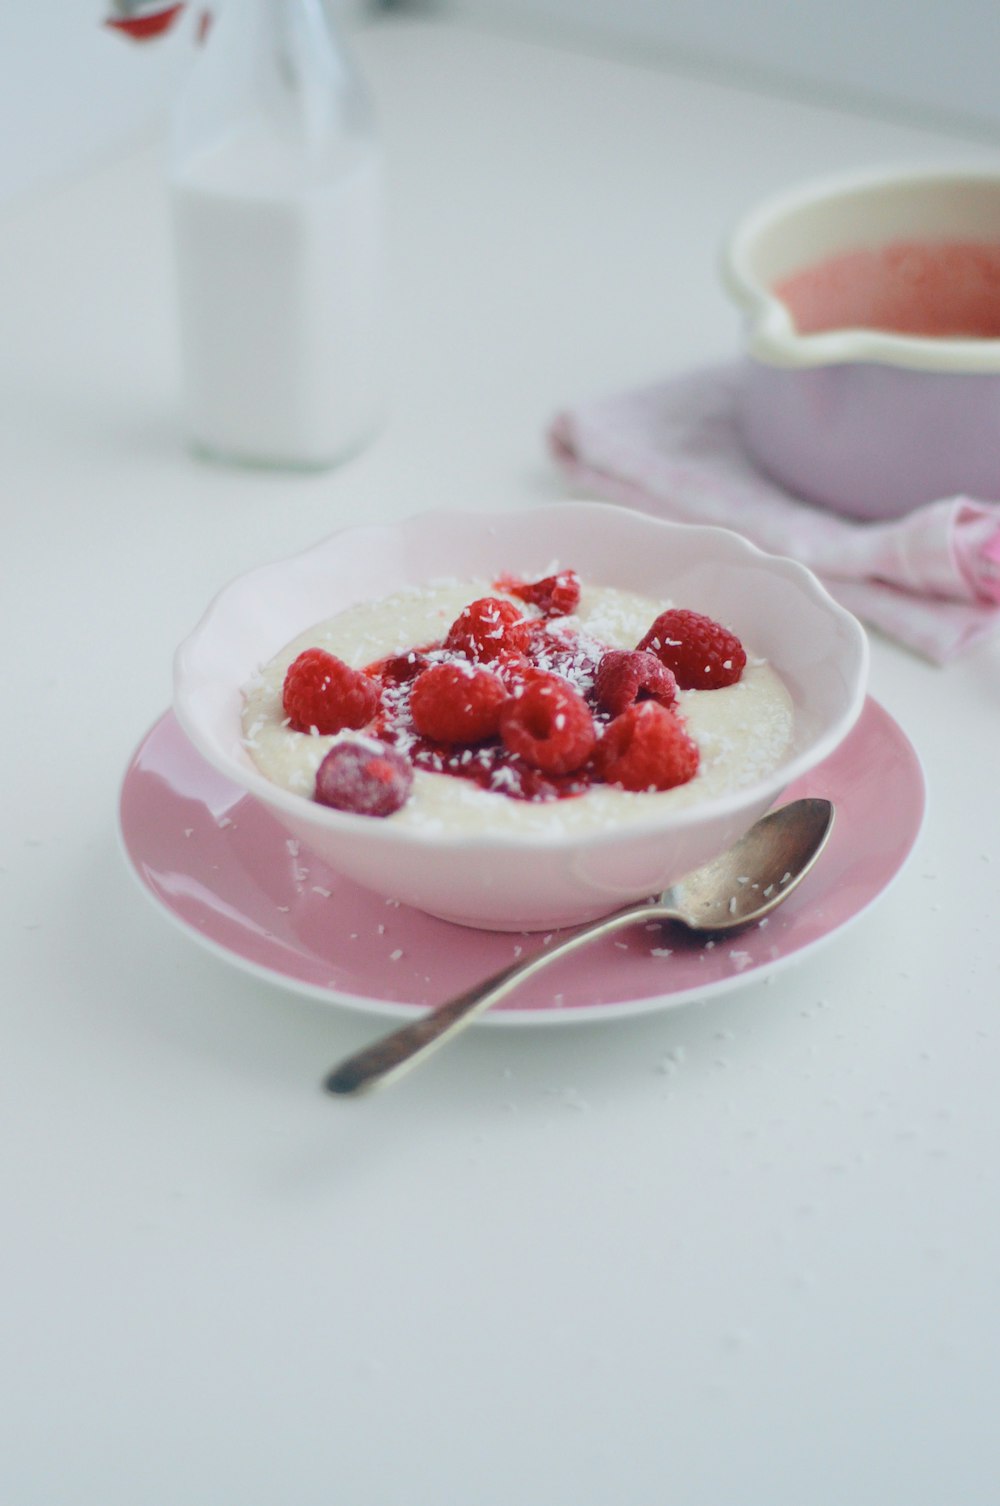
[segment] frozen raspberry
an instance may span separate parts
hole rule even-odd
[[[737,683],[746,664],[746,654],[738,638],[711,618],[689,610],[671,609],[660,614],[636,647],[640,651],[650,650],[675,676],[681,689],[715,689]]]
[[[460,660],[433,664],[422,672],[412,686],[410,710],[414,726],[421,735],[442,742],[466,743],[480,741],[495,735],[499,728],[500,709],[507,697],[507,690],[497,675],[490,670]]]
[[[500,713],[500,733],[504,746],[531,766],[550,774],[565,774],[581,768],[591,755],[596,742],[596,733],[590,711],[582,697],[564,680],[554,675],[536,674],[526,682],[521,693],[506,702]]]
[[[406,802],[413,783],[413,769],[402,754],[382,744],[345,741],[334,746],[320,764],[316,778],[315,799],[322,804],[347,812],[380,817],[389,816]]]
[[[537,606],[546,617],[564,616],[573,613],[579,604],[581,592],[579,577],[574,570],[565,570],[531,583],[505,582],[507,588],[511,593],[527,603]]]
[[[529,626],[513,603],[495,597],[486,597],[475,600],[465,607],[450,628],[444,643],[446,649],[477,662],[488,662],[512,653],[523,653],[526,641],[526,631]]]
[[[598,667],[594,684],[595,699],[601,708],[616,716],[641,699],[651,699],[666,707],[673,706],[677,698],[677,683],[673,673],[662,664],[654,653],[623,650],[610,650],[603,655]]]
[[[287,670],[283,687],[283,709],[294,730],[305,732],[314,730],[326,736],[348,728],[354,730],[364,727],[374,716],[379,706],[379,687],[375,681],[322,649],[312,647],[302,652]]]
[[[605,781],[631,791],[665,790],[687,782],[697,772],[700,752],[675,713],[653,700],[636,702],[609,724],[596,750],[595,765]]]

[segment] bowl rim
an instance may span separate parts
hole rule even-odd
[[[748,316],[747,354],[771,366],[802,369],[824,365],[866,362],[931,373],[969,375],[1000,374],[1000,338],[947,338],[896,334],[857,326],[803,335],[796,330],[788,307],[760,283],[748,267],[749,245],[766,228],[793,212],[818,204],[890,187],[929,188],[967,183],[993,186],[1000,194],[1000,168],[972,162],[863,169],[810,179],[767,196],[742,214],[723,239],[719,260],[720,278],[731,297]]]
[[[255,567],[231,579],[217,591],[191,631],[178,645],[173,659],[173,710],[184,733],[212,766],[248,794],[294,821],[355,837],[363,835],[372,844],[436,851],[547,852],[609,846],[685,831],[709,818],[722,820],[769,796],[768,804],[786,787],[827,757],[855,725],[865,702],[870,660],[869,637],[856,617],[837,602],[811,569],[790,558],[768,553],[733,530],[712,525],[680,523],[603,502],[572,499],[482,513],[460,508],[433,508],[395,520],[346,525],[303,549]],[[493,525],[536,520],[545,514],[581,518],[613,528],[625,523],[654,533],[699,535],[797,582],[807,596],[838,620],[855,648],[850,696],[840,716],[790,759],[756,781],[715,799],[673,811],[651,811],[649,819],[607,827],[543,832],[434,830],[404,826],[326,807],[272,783],[253,764],[241,764],[204,733],[189,704],[193,655],[237,591],[242,593],[277,570],[293,567],[312,556],[321,558],[348,534],[360,539],[473,517],[487,530]]]

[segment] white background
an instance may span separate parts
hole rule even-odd
[[[134,44],[101,24],[110,9],[102,0],[47,0],[43,3],[19,3],[8,0],[0,7],[0,201],[20,198],[33,189],[106,158],[161,118],[193,51],[191,16],[184,16],[173,33],[149,45]]]
[[[529,22],[577,37],[589,37],[594,45],[628,46],[641,55],[659,54],[674,63],[760,79],[779,89],[860,100],[886,110],[954,115],[989,129],[1000,126],[995,60],[1000,47],[1000,8],[990,0],[838,0],[640,0],[461,0],[458,12],[488,19]]]
[[[505,27],[528,27],[545,36],[624,55],[658,58],[674,67],[755,81],[779,92],[855,101],[877,110],[956,121],[969,132],[1000,137],[1000,93],[996,86],[996,60],[1000,52],[1000,8],[991,0],[956,0],[948,5],[931,0],[789,0],[779,5],[763,0],[565,0],[428,0],[427,12]],[[193,52],[198,0],[165,38],[144,46],[129,42],[100,24],[110,8],[103,0],[45,0],[45,4],[5,2],[0,11],[0,202],[106,155],[160,119],[172,100]],[[366,0],[332,0],[347,26],[373,17]]]
[[[996,636],[941,671],[874,635],[871,690],[917,745],[931,789],[927,823],[910,863],[878,905],[813,957],[723,999],[603,1027],[472,1031],[396,1088],[357,1104],[331,1101],[317,1086],[329,1065],[373,1036],[374,1022],[239,973],[177,933],[135,888],[115,843],[117,795],[132,750],[169,703],[172,651],[225,580],[348,525],[443,506],[500,509],[565,495],[541,442],[544,424],[563,404],[736,353],[740,323],[717,282],[718,237],[744,206],[780,185],[859,164],[994,153],[966,137],[688,76],[437,22],[371,27],[360,53],[381,110],[393,198],[392,394],[386,431],[350,466],[297,478],[204,465],[189,454],[180,422],[167,212],[156,151],[142,151],[9,211],[0,227],[0,441],[3,527],[0,911],[0,1499],[4,1506],[997,1506],[1000,1061],[998,929],[1000,642]]]

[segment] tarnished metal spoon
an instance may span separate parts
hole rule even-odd
[[[555,945],[502,970],[412,1022],[390,1032],[340,1063],[325,1080],[326,1091],[339,1096],[355,1094],[401,1075],[520,984],[568,954],[607,935],[640,923],[670,920],[698,933],[722,934],[758,921],[780,905],[807,875],[826,843],[835,815],[830,800],[803,797],[764,816],[729,850],[666,890],[657,900],[636,903],[572,932]]]

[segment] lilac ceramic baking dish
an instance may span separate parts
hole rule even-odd
[[[884,519],[900,516],[922,502],[962,493],[984,499],[1000,499],[1000,171],[969,168],[872,173],[805,185],[760,204],[739,223],[723,248],[723,278],[747,318],[747,368],[740,392],[740,420],[747,448],[762,468],[798,495],[855,518]]]

